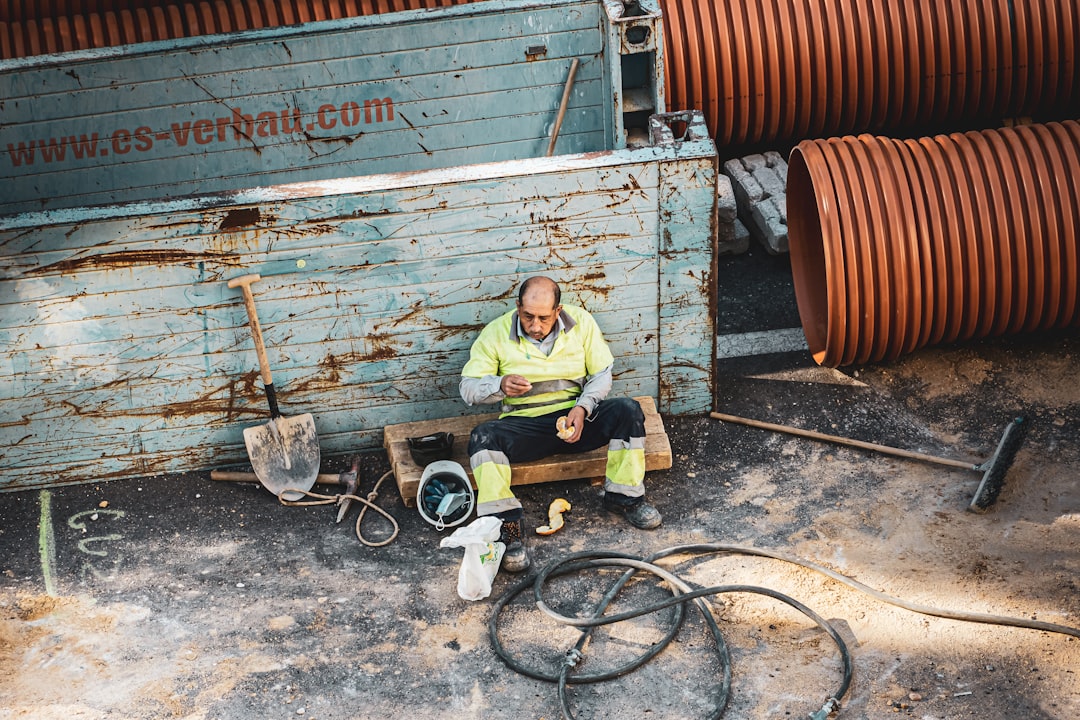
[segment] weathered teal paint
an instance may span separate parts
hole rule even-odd
[[[385,424],[487,410],[466,408],[457,395],[458,376],[476,331],[509,306],[522,278],[542,271],[562,281],[568,301],[595,312],[617,356],[615,393],[656,397],[663,413],[703,412],[711,407],[715,215],[717,159],[699,114],[658,115],[644,146],[627,147],[622,133],[638,118],[614,109],[606,114],[601,150],[561,154],[388,173],[378,173],[239,189],[197,196],[0,215],[0,490],[220,467],[246,460],[242,428],[264,421],[267,413],[241,296],[226,287],[227,279],[254,271],[265,278],[253,287],[283,414],[313,412],[324,456],[380,445]],[[610,48],[629,28],[599,21],[576,30],[599,48],[600,84],[621,97],[649,89],[660,56],[644,42],[630,65]],[[549,87],[551,117],[564,76]],[[640,61],[629,86],[617,74]],[[565,14],[570,6],[595,9],[592,3],[554,2]],[[470,138],[481,155],[491,134]],[[433,19],[458,18],[459,9]]]
[[[717,210],[716,179],[718,169],[715,158],[701,157],[694,159],[682,157],[661,161],[659,167],[658,254],[658,282],[660,406],[671,413],[698,412],[712,403],[700,394],[703,387],[712,387],[715,358],[711,350],[715,340],[714,287],[716,274],[716,216]],[[697,114],[686,113],[686,137],[707,140],[708,135]],[[655,117],[650,121],[655,142],[666,144],[673,142],[670,125]]]
[[[320,179],[536,157],[544,151],[571,57],[582,61],[560,144],[566,153],[610,149],[609,132],[613,122],[600,2],[579,0],[547,2],[477,3],[444,10],[355,17],[326,22],[11,60],[0,64],[3,121],[0,125],[0,177],[9,189],[0,200],[0,213],[148,199]]]
[[[622,148],[621,67],[620,40],[628,23],[659,25],[658,18],[621,19],[621,5],[587,0],[553,0],[544,3],[499,0],[428,11],[396,13],[29,58],[0,62],[0,175],[8,189],[0,199],[0,214],[168,197],[319,179],[444,167],[543,156],[572,58],[581,61],[557,147],[562,154]],[[633,50],[648,53],[648,41]]]

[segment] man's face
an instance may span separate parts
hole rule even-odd
[[[528,292],[518,304],[518,311],[521,323],[527,334],[538,341],[544,339],[555,327],[561,307],[554,304],[554,294],[549,292]]]

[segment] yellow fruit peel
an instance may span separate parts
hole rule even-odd
[[[548,512],[549,524],[536,528],[535,532],[540,535],[550,535],[554,533],[564,525],[563,513],[571,510],[571,505],[565,498],[557,498],[549,505]]]
[[[557,434],[560,439],[566,440],[573,436],[575,430],[573,426],[568,426],[568,416],[563,416],[558,418],[556,424]]]

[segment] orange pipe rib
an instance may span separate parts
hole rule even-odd
[[[811,352],[817,363],[831,367],[891,360],[918,347],[999,335],[1080,326],[1080,181],[1074,170],[1080,166],[1080,122],[1069,121],[904,140],[865,135],[802,141],[790,154],[787,194],[790,254],[799,313]]]

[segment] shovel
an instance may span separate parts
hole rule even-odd
[[[295,501],[304,497],[303,491],[308,491],[316,482],[320,465],[320,448],[312,414],[308,413],[286,418],[280,414],[262,335],[250,286],[261,278],[257,273],[228,280],[228,288],[241,287],[271,415],[270,421],[265,424],[244,429],[243,433],[250,461],[256,476],[264,487],[284,500]]]

